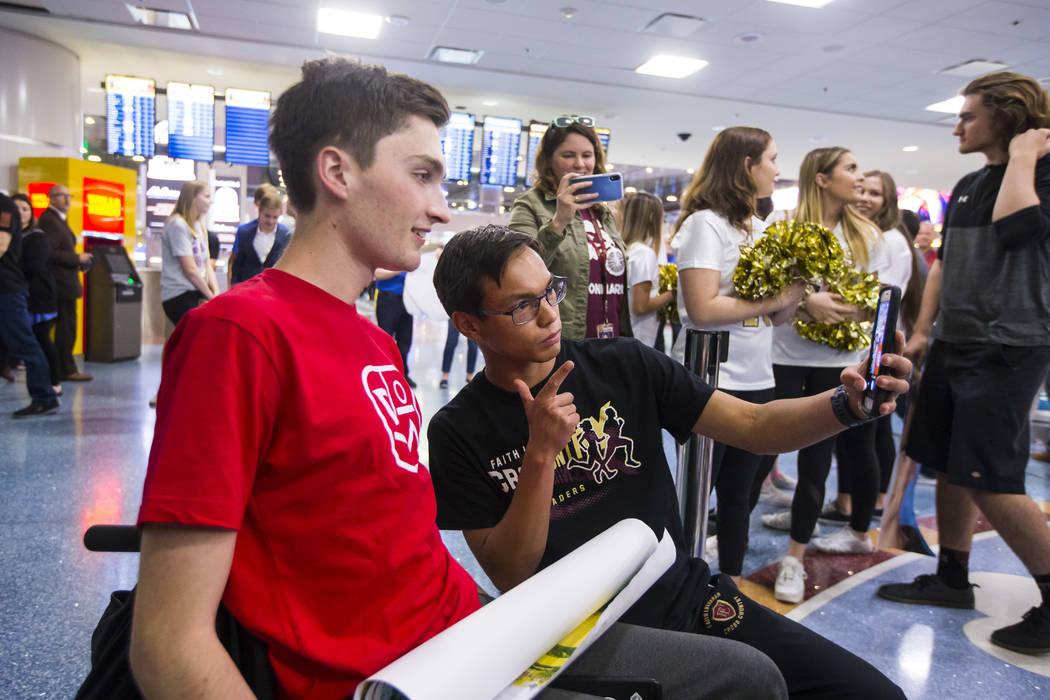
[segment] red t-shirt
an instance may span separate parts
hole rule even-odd
[[[363,679],[479,607],[476,585],[443,545],[435,523],[435,500],[428,470],[417,459],[421,420],[418,404],[405,383],[399,354],[391,338],[345,303],[302,280],[271,268],[188,314],[167,343],[156,417],[157,421],[138,523],[192,524],[239,530],[224,603],[238,620],[267,643],[283,697],[344,698]]]

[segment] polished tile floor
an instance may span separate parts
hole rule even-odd
[[[8,415],[27,403],[24,382],[0,383],[0,524],[0,588],[4,603],[0,616],[0,698],[72,698],[88,667],[90,634],[113,589],[133,586],[137,572],[137,555],[89,553],[81,545],[82,532],[93,523],[134,522],[153,428],[153,412],[146,404],[159,382],[160,346],[147,346],[138,361],[85,365],[96,377],[92,383],[66,385],[59,414],[14,422]],[[972,559],[978,604],[976,611],[951,611],[893,604],[874,598],[874,589],[883,582],[908,579],[933,567],[932,559],[906,553],[862,570],[855,563],[810,558],[820,566],[848,566],[845,579],[787,613],[869,660],[900,684],[910,698],[1050,698],[1050,657],[1031,658],[991,648],[986,641],[990,629],[1015,620],[1038,597],[1033,582],[995,533],[979,535]],[[461,339],[448,391],[438,389],[445,323],[417,321],[410,365],[426,421],[464,382],[465,342]],[[758,516],[775,508],[761,503],[754,516],[746,575],[774,564],[786,549],[787,534],[762,528]],[[1029,466],[1028,489],[1041,503],[1050,501],[1050,469],[1034,460]],[[494,590],[457,533],[444,533],[447,545],[484,587]],[[916,514],[927,517],[933,513],[932,486],[916,486]],[[783,472],[794,473],[793,454],[780,459]],[[748,582],[749,591],[761,593],[759,584]]]

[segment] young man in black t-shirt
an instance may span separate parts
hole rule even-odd
[[[13,412],[14,419],[53,413],[59,409],[59,402],[50,382],[50,372],[47,360],[32,332],[27,305],[28,295],[28,284],[24,275],[21,262],[22,240],[20,212],[12,199],[0,192],[0,358],[7,358],[7,352],[23,360],[26,366],[27,387],[31,397],[30,405]]]
[[[1043,511],[1025,492],[1025,471],[1029,456],[1029,409],[1050,365],[1050,97],[1035,79],[1014,73],[1002,72],[979,77],[962,90],[965,99],[954,134],[959,137],[959,152],[985,154],[986,166],[958,181],[946,209],[942,244],[927,278],[920,314],[904,353],[918,362],[926,352],[932,326],[933,341],[917,400],[907,451],[910,457],[937,470],[937,515],[940,549],[936,574],[919,576],[911,583],[882,585],[879,596],[900,602],[972,609],[976,603],[968,575],[968,560],[978,515],[982,512],[1033,575],[1043,601],[1024,615],[1023,621],[992,632],[991,642],[1016,652],[1035,654],[1050,652],[1050,534]]]
[[[819,396],[755,406],[713,389],[666,356],[631,339],[563,341],[557,303],[565,296],[565,279],[550,275],[531,237],[499,226],[485,226],[456,235],[445,248],[434,275],[438,295],[459,331],[476,342],[485,356],[485,370],[434,417],[429,425],[430,467],[437,496],[439,528],[463,530],[467,543],[495,585],[505,591],[625,517],[643,519],[659,537],[667,529],[677,545],[678,557],[670,569],[622,618],[622,622],[741,641],[767,654],[782,672],[793,697],[903,698],[898,688],[869,664],[811,631],[745,598],[727,576],[712,577],[705,563],[686,552],[674,488],[663,450],[661,427],[683,441],[693,430],[757,453],[787,452],[819,440],[861,421],[859,403],[864,381],[855,367],[843,372],[844,386]],[[885,374],[879,385],[896,394],[907,389],[907,382]],[[885,365],[904,376],[911,366],[902,356],[888,356]],[[882,414],[893,409],[892,399],[881,407]]]

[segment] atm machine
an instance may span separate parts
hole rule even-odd
[[[85,359],[94,362],[109,362],[137,358],[141,355],[143,283],[125,249],[118,245],[95,245],[89,250],[95,257],[95,263],[86,275],[87,287],[87,323]]]

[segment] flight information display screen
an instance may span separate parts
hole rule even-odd
[[[526,183],[529,187],[534,184],[532,177],[532,173],[535,168],[535,159],[543,136],[548,128],[548,124],[542,122],[532,121],[529,127],[529,131],[525,164]]]
[[[125,76],[106,75],[107,128],[107,152],[120,155],[152,157],[154,153],[155,99],[155,80]]]
[[[608,157],[609,142],[611,133],[610,129],[601,127],[594,127],[597,134],[603,150],[606,157]]]
[[[262,166],[269,166],[268,132],[268,121],[270,113],[271,96],[269,92],[243,89],[229,88],[225,90],[225,161],[229,163]]]
[[[214,86],[169,82],[166,87],[167,96],[169,140],[168,145],[168,155],[172,158],[181,158],[209,162],[214,161]]]
[[[512,186],[516,184],[522,124],[520,119],[497,117],[485,117],[483,124],[483,135],[481,151],[481,185],[492,185]]]
[[[471,172],[475,126],[475,118],[473,114],[452,112],[449,121],[442,134],[442,147],[445,163],[445,180],[456,181],[469,181]]]

